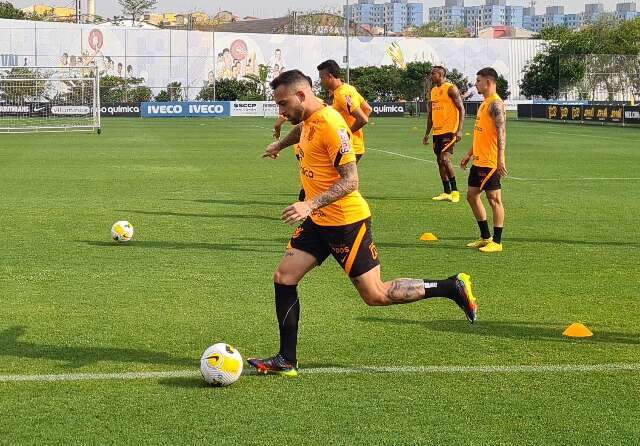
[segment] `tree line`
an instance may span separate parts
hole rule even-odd
[[[630,21],[621,21],[609,16],[605,16],[596,22],[578,31],[563,27],[546,27],[537,37],[547,41],[543,50],[534,57],[524,69],[520,86],[522,94],[529,98],[560,99],[593,99],[602,98],[612,100],[621,94],[640,96],[640,17]],[[599,97],[595,92],[602,92]]]

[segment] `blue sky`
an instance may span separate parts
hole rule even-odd
[[[254,15],[260,17],[282,16],[290,9],[304,10],[340,8],[344,4],[344,0],[321,0],[313,1],[273,0],[269,1],[261,0],[159,0],[155,12],[181,12],[202,11],[212,14],[220,10],[229,10],[238,16]],[[537,0],[537,7],[538,13],[543,12],[545,6],[563,5],[567,13],[580,11],[584,9],[585,0],[567,0],[563,1],[551,0]],[[96,9],[98,14],[108,17],[120,14],[121,10],[116,0],[96,0]],[[42,3],[57,6],[73,6],[75,2],[71,0],[9,0],[17,7],[21,8],[36,3]],[[599,0],[604,3],[607,10],[614,10],[616,3],[631,0]],[[441,6],[445,0],[424,0],[425,10],[433,6]],[[527,6],[530,1],[527,0],[507,0],[508,4]],[[469,6],[483,4],[485,0],[466,0],[465,4]],[[82,0],[83,7],[87,0]],[[589,2],[597,2],[598,0],[590,0]],[[357,0],[350,0],[352,4]],[[384,0],[377,0],[378,3]]]

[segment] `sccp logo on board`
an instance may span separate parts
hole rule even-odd
[[[235,101],[231,103],[231,116],[246,116],[250,117],[263,116],[264,114],[264,102]]]

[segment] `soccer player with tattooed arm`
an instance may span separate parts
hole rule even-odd
[[[260,373],[272,373],[287,376],[298,376],[297,351],[298,327],[300,313],[298,285],[308,272],[320,265],[331,255],[340,265],[365,303],[372,306],[383,306],[410,303],[431,298],[448,298],[461,308],[470,322],[476,321],[477,301],[473,294],[471,280],[468,274],[460,273],[445,279],[414,279],[402,278],[384,282],[381,278],[380,259],[372,234],[372,221],[369,206],[358,190],[359,182],[356,158],[352,145],[350,128],[340,114],[315,96],[306,76],[297,69],[283,73],[271,82],[275,100],[283,116],[300,129],[299,143],[295,147],[299,165],[300,178],[306,192],[306,200],[296,202],[284,209],[281,217],[286,224],[299,224],[292,236],[283,257],[274,274],[275,304],[280,337],[279,351],[273,356],[264,358],[251,358],[247,362]],[[279,152],[268,149],[262,157],[276,159]]]
[[[480,239],[467,244],[467,247],[473,248],[485,253],[494,253],[503,251],[502,238],[505,215],[501,191],[501,178],[507,177],[506,156],[506,113],[503,101],[496,92],[497,72],[492,68],[483,68],[477,74],[476,88],[485,98],[479,108],[474,128],[473,144],[471,150],[461,159],[461,168],[466,169],[468,162],[472,161],[468,182],[467,200],[477,221],[480,231]],[[484,190],[492,210],[494,231],[492,236],[489,230],[486,211],[481,199],[481,195]]]

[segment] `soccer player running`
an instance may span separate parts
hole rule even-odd
[[[284,209],[282,216],[284,222],[290,224],[302,222],[292,236],[282,259],[274,274],[275,304],[280,336],[280,348],[275,356],[263,359],[251,358],[247,362],[261,373],[273,373],[289,376],[297,376],[297,340],[300,309],[297,286],[304,276],[331,255],[337,260],[366,304],[373,306],[402,304],[438,297],[449,298],[461,308],[471,323],[476,319],[477,301],[472,292],[471,280],[468,274],[460,273],[445,280],[423,279],[398,279],[382,282],[377,248],[372,238],[370,208],[358,190],[359,183],[355,154],[352,147],[350,129],[339,113],[316,97],[305,75],[296,69],[283,73],[270,83],[281,112],[295,126],[301,123],[301,136],[296,147],[300,168],[300,177],[307,195],[305,201],[299,201]],[[276,160],[279,152],[270,146],[262,156]]]
[[[341,76],[340,68],[337,62],[333,60],[326,60],[317,66],[322,87],[333,96],[332,106],[340,113],[349,126],[352,134],[352,143],[356,158],[357,163],[365,153],[364,136],[364,127],[368,122],[372,109],[368,103],[360,94],[355,87],[342,81]]]
[[[506,114],[503,101],[496,92],[496,82],[499,74],[491,67],[481,69],[477,74],[476,85],[478,92],[483,95],[485,99],[479,108],[475,124],[472,149],[461,159],[461,168],[466,169],[467,163],[473,158],[472,166],[469,174],[467,198],[480,229],[480,239],[466,245],[471,248],[478,248],[482,253],[502,252],[502,235],[505,213],[502,201],[500,179],[507,175],[505,155],[506,141]],[[493,217],[494,233],[492,238],[489,230],[485,208],[481,200],[481,191],[485,191],[487,198],[492,209]]]
[[[455,203],[459,202],[459,192],[457,187],[454,169],[451,159],[455,144],[461,140],[465,114],[464,105],[458,88],[453,84],[446,81],[446,69],[441,66],[434,66],[430,75],[433,86],[430,94],[431,102],[423,144],[429,145],[429,135],[433,128],[433,151],[436,156],[440,175],[442,181],[444,192],[432,198],[435,201],[449,201]]]

